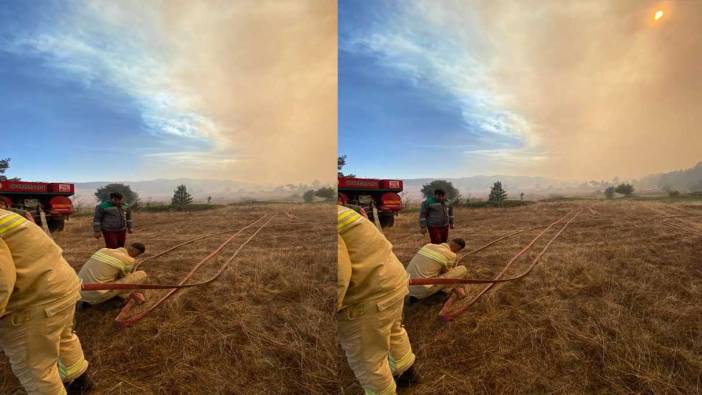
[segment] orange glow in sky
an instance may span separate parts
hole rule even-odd
[[[654,20],[659,20],[664,16],[664,12],[661,10],[657,10],[654,16]]]

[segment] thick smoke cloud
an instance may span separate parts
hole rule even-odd
[[[122,65],[119,58],[107,66],[112,71],[114,62],[121,64],[116,68],[118,77],[138,75],[135,88],[127,92],[146,99],[149,116],[144,119],[157,132],[175,141],[170,150],[145,154],[145,177],[181,176],[204,178],[221,178],[270,183],[333,182],[335,173],[337,107],[336,102],[337,19],[335,2],[323,0],[211,1],[94,1],[87,7],[76,5],[71,23],[92,24],[110,43],[127,54],[143,53],[142,59],[132,58],[133,64]]]
[[[221,127],[225,142],[224,147],[230,146],[238,161],[230,166],[235,175],[245,175],[248,179],[287,183],[312,180],[333,181],[336,150],[336,8],[333,1],[274,1],[238,2],[222,1],[217,4],[183,1],[176,6],[169,2],[163,8],[163,17],[171,28],[181,35],[176,46],[179,57],[179,80],[192,91],[202,96],[198,107],[201,113],[206,114]]]
[[[613,177],[637,177],[647,173],[689,167],[702,159],[702,77],[702,8],[697,1],[651,2],[637,0],[572,2],[540,1],[420,2],[411,13],[425,23],[464,43],[486,68],[482,80],[507,109],[525,118],[535,146],[524,146],[525,151],[538,150],[540,160],[530,161],[510,170],[514,174],[542,175],[573,179],[609,179]],[[660,8],[666,13],[660,21],[654,22],[653,15]]]

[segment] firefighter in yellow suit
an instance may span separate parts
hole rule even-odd
[[[80,282],[75,272],[62,256],[62,250],[37,226],[16,213],[0,209],[0,347],[9,359],[13,371],[29,395],[80,394],[94,385],[86,373],[89,364],[84,357],[80,342],[72,329],[76,302],[80,299]]]
[[[408,293],[408,275],[403,266],[392,251],[392,246],[380,231],[368,220],[350,208],[338,206],[338,272],[337,329],[339,340],[352,370],[367,394],[395,394],[397,386],[407,386],[417,382],[419,378],[414,368],[415,357],[402,322],[404,298]]]
[[[79,271],[78,276],[83,283],[118,284],[138,284],[145,283],[147,279],[146,272],[139,270],[134,272],[135,258],[145,252],[145,246],[141,243],[132,243],[125,248],[110,249],[102,248],[92,255]],[[115,297],[126,298],[128,293],[143,303],[144,297],[141,292],[125,290],[99,290],[97,291],[81,291],[81,300],[91,305],[100,304]]]
[[[412,279],[438,278],[447,279],[464,279],[467,275],[467,268],[462,265],[456,265],[457,259],[457,253],[464,249],[466,244],[464,240],[460,238],[455,238],[447,243],[435,244],[429,243],[424,245],[411,260],[406,269]],[[450,285],[415,285],[409,287],[410,291],[410,302],[415,301],[412,299],[424,299],[440,291],[447,293],[453,292],[460,298],[465,297],[465,291],[464,286]]]

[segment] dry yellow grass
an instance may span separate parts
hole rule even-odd
[[[215,210],[189,213],[135,213],[135,232],[128,240],[145,242],[148,256],[203,233],[238,229],[267,213],[274,213],[278,216],[240,253],[239,257],[218,281],[208,286],[180,291],[162,306],[133,327],[123,330],[114,329],[112,322],[119,310],[119,303],[97,306],[77,314],[78,333],[91,366],[92,375],[99,385],[96,394],[190,394],[325,393],[336,392],[339,385],[334,327],[336,260],[335,214],[333,205],[274,205],[233,206]],[[175,283],[199,260],[220,244],[227,234],[200,241],[145,264],[142,268],[150,274],[152,282]],[[75,217],[67,224],[66,231],[58,235],[57,241],[64,249],[64,256],[77,269],[102,244],[91,237],[90,217]],[[255,228],[235,239],[216,260],[206,264],[193,276],[192,281],[208,278]],[[3,355],[0,359],[0,394],[22,393]],[[147,292],[148,303],[152,303],[167,291]]]
[[[411,394],[490,393],[554,393],[573,394],[676,393],[693,394],[702,392],[702,237],[702,218],[655,220],[656,216],[686,213],[702,214],[702,206],[624,201],[542,203],[516,208],[458,209],[453,237],[465,237],[471,250],[514,230],[548,223],[574,208],[592,206],[597,216],[586,209],[551,247],[535,270],[525,279],[495,287],[462,316],[447,325],[436,318],[445,296],[439,296],[408,307],[405,312],[405,323],[417,357],[417,367],[423,378],[423,383],[403,392]],[[507,260],[539,232],[531,231],[500,243],[464,260],[473,278],[490,278],[501,269]],[[400,261],[407,263],[425,240],[420,236],[414,212],[400,216],[396,226],[386,232]],[[510,277],[519,272],[554,233],[555,228],[505,274]],[[342,357],[344,393],[359,393],[360,389]],[[481,285],[470,285],[469,296],[480,289]]]

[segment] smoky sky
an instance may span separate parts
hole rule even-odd
[[[446,176],[489,174],[538,175],[568,179],[602,179],[638,177],[645,174],[693,166],[702,159],[702,139],[698,137],[702,120],[702,8],[697,1],[656,2],[635,0],[601,1],[538,0],[512,1],[415,0],[381,2],[383,8],[366,7],[355,13],[351,2],[342,13],[340,48],[355,81],[379,80],[374,76],[363,75],[362,59],[382,71],[384,80],[399,80],[420,98],[407,105],[407,110],[392,108],[393,115],[382,114],[374,108],[364,109],[362,98],[349,96],[341,116],[348,128],[379,130],[403,117],[415,120],[412,125],[432,142],[420,154],[433,164],[414,171]],[[428,124],[417,118],[418,108],[438,108],[431,115],[447,114],[451,122]],[[382,121],[370,121],[360,125],[344,113],[369,114]],[[341,148],[344,152],[361,155],[364,147]],[[402,145],[402,129],[388,131]],[[354,138],[341,132],[349,146]],[[657,10],[664,14],[660,20],[653,21]],[[407,152],[414,148],[405,141]],[[392,158],[402,162],[401,154]],[[402,168],[393,170],[404,175]]]
[[[527,173],[571,178],[610,178],[614,176],[632,177],[658,171],[688,167],[702,159],[702,140],[699,136],[702,116],[702,8],[696,1],[658,2],[626,1],[570,2],[551,1],[489,2],[466,8],[455,2],[445,9],[446,22],[460,30],[460,22],[455,15],[471,13],[485,42],[486,80],[495,92],[504,96],[503,105],[525,116],[547,160],[535,162],[523,170]],[[666,11],[664,17],[654,23],[653,16],[658,9]]]
[[[0,20],[12,26],[0,30],[0,54],[15,62],[2,64],[14,75],[25,76],[33,85],[61,86],[67,101],[83,102],[84,116],[56,107],[48,115],[46,124],[32,124],[33,128],[49,133],[68,123],[81,127],[81,138],[103,152],[114,152],[110,157],[129,161],[121,166],[129,173],[123,174],[111,168],[109,173],[88,176],[127,179],[190,177],[239,180],[263,183],[333,182],[335,174],[336,136],[336,88],[337,26],[336,3],[324,0],[198,1],[65,1],[46,2],[46,7],[33,7],[21,2],[13,3],[10,11],[0,13]],[[36,72],[22,74],[23,64],[31,64]],[[24,155],[10,152],[22,166]],[[91,103],[100,101],[99,118]],[[88,177],[85,171],[75,170],[75,177]],[[35,105],[43,104],[36,96]]]

